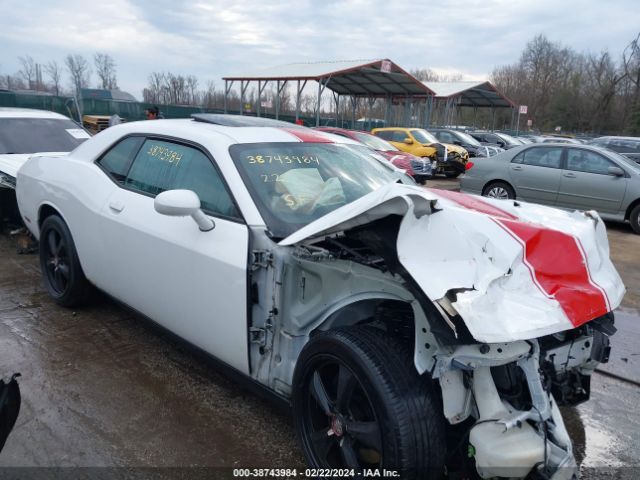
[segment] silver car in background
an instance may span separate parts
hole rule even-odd
[[[503,153],[476,163],[461,179],[461,188],[463,192],[504,199],[516,199],[568,209],[595,210],[606,220],[629,221],[635,233],[640,234],[640,165],[614,152],[593,146],[564,144],[532,144],[510,149]]]

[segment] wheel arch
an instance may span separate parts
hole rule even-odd
[[[413,353],[414,365],[419,374],[430,371],[434,364],[434,354],[438,347],[438,342],[432,331],[427,315],[418,301],[400,297],[386,292],[365,295],[358,295],[351,297],[337,306],[325,315],[323,319],[309,333],[308,339],[319,333],[337,328],[352,327],[369,323],[385,327],[387,331],[396,336],[406,343]]]
[[[629,220],[632,211],[636,206],[640,205],[640,198],[638,198],[633,201],[630,204],[625,211],[624,220]]]
[[[42,225],[46,218],[52,215],[56,215],[62,218],[63,221],[68,225],[68,221],[57,206],[50,202],[43,202],[39,207],[37,213],[37,224],[38,240],[39,238]]]

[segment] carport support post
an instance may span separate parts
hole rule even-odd
[[[275,120],[279,119],[280,96],[280,82],[278,79],[277,84],[276,94],[275,105]]]
[[[491,107],[491,131],[494,131],[495,129],[495,107]]]
[[[228,97],[230,93],[230,91],[234,83],[234,80],[229,81],[225,80],[225,85],[224,106],[224,113],[227,114],[228,112]]]
[[[372,128],[372,117],[371,119],[372,109],[376,99],[373,97],[368,97],[367,100],[368,105],[367,114],[369,126],[368,130],[370,131]]]
[[[280,103],[280,99],[281,95],[285,88],[287,84],[287,80],[283,80],[282,85],[281,84],[279,79],[277,82],[277,91],[275,109],[275,118],[279,120]]]
[[[431,124],[431,119],[433,114],[434,106],[434,99],[433,95],[429,95],[428,99],[427,100],[428,107],[427,124],[429,127]]]
[[[320,126],[320,114],[321,100],[323,92],[330,80],[330,77],[323,83],[322,79],[319,81],[317,102],[316,119],[316,127]]]
[[[261,108],[261,98],[262,88],[262,84],[261,80],[258,80],[258,95],[256,109],[256,116],[260,118]]]
[[[356,118],[355,120],[356,114],[357,99],[354,94],[351,96],[352,116],[352,123],[351,128],[355,130]]]
[[[388,126],[388,125],[390,121],[392,105],[392,96],[389,94],[387,94],[385,100],[385,111],[384,122],[384,126]]]
[[[268,83],[268,80],[265,80],[263,84],[261,84],[261,81],[258,81],[258,97],[257,112],[257,116],[260,117],[261,111],[261,101],[263,93]]]
[[[409,125],[409,97],[405,97],[404,106],[404,114],[403,127],[408,127]]]
[[[240,106],[240,115],[243,115],[244,105],[244,100],[245,94],[249,84],[249,81],[242,81],[241,79],[241,83]]]
[[[316,127],[320,126],[320,110],[322,91],[322,81],[320,81],[318,87],[317,103],[316,108],[316,120],[315,125]]]
[[[340,96],[339,94],[334,92],[333,94],[335,106],[336,114],[336,127],[340,127],[340,125],[338,125],[339,119],[339,110]]]
[[[302,86],[300,80],[297,80],[296,97],[296,112],[295,117],[296,123],[297,123],[299,119],[300,105],[300,99],[302,90],[306,87],[307,80],[303,81]]]

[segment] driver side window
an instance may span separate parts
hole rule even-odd
[[[187,145],[156,139],[147,139],[142,146],[136,156],[124,182],[124,186],[153,196],[167,190],[178,189],[185,189],[194,191],[200,199],[202,209],[211,214],[240,219],[240,215],[219,173],[209,158],[198,149]]]
[[[568,150],[567,157],[567,168],[568,170],[599,174],[608,175],[608,168],[615,166],[614,164],[597,153],[586,150],[572,148]]]
[[[406,140],[405,139],[409,138],[406,132],[399,130],[393,132],[393,136],[391,141],[402,143]]]

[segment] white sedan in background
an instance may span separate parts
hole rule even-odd
[[[609,356],[609,337],[614,331],[612,310],[620,304],[625,288],[610,261],[604,224],[596,215],[564,212],[546,207],[488,199],[398,183],[398,175],[366,153],[312,130],[255,118],[201,114],[189,120],[164,120],[118,125],[100,133],[63,158],[33,157],[17,173],[17,195],[22,219],[40,242],[40,261],[47,290],[58,304],[71,306],[87,300],[87,292],[95,286],[220,360],[230,370],[290,402],[304,456],[313,468],[341,468],[349,475],[371,467],[398,471],[401,478],[434,478],[444,473],[474,469],[483,477],[523,477],[534,471],[547,478],[568,478],[576,469],[570,440],[557,407],[588,400],[590,373]]]

